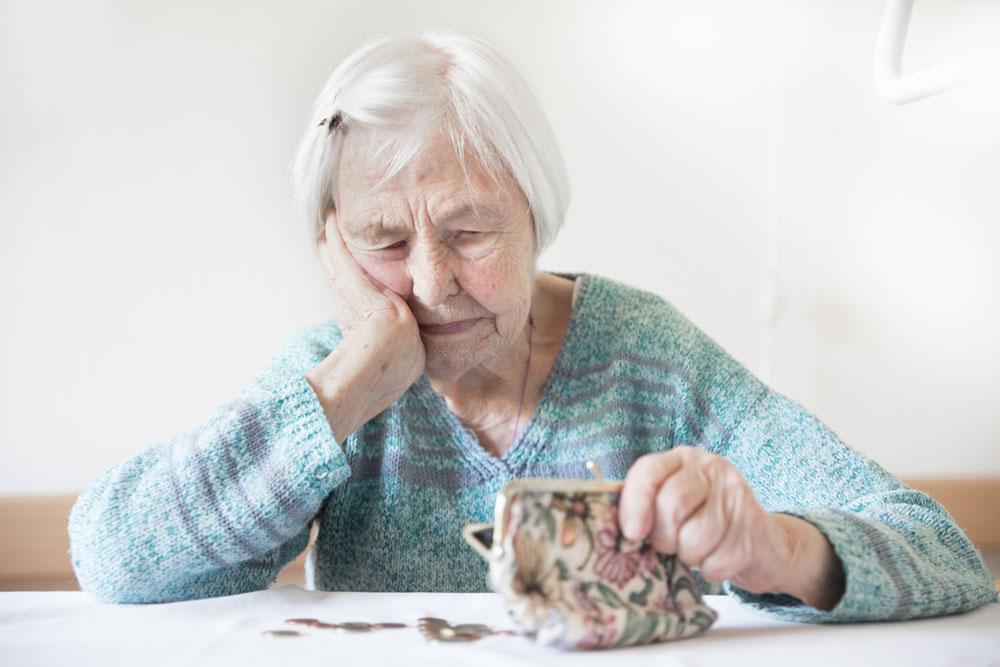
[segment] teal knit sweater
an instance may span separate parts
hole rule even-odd
[[[522,477],[589,477],[584,462],[596,459],[608,478],[622,479],[637,456],[683,444],[695,445],[728,458],[743,474],[766,509],[796,515],[817,525],[835,547],[846,572],[846,591],[836,609],[820,613],[788,596],[752,594],[727,586],[727,591],[749,606],[795,621],[854,621],[939,615],[970,609],[997,599],[994,587],[978,553],[939,503],[905,486],[865,456],[850,449],[805,409],[765,386],[661,298],[602,278],[585,275],[559,356],[533,416],[516,443],[501,459],[489,455],[422,377],[391,406],[339,446],[304,375],[341,341],[336,321],[304,329],[291,339],[235,400],[219,409],[202,427],[153,446],[104,474],[79,497],[69,520],[72,560],[81,587],[100,600],[127,603],[160,602],[240,593],[267,588],[280,570],[307,546],[312,521],[319,525],[310,560],[317,589],[368,591],[487,591],[487,565],[460,537],[464,523],[491,521],[496,494],[507,481]]]

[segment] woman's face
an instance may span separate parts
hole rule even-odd
[[[407,302],[419,326],[427,354],[426,369],[429,376],[459,374],[515,350],[529,313],[534,270],[535,233],[527,201],[517,184],[504,181],[500,186],[473,160],[466,160],[468,179],[448,139],[439,132],[420,154],[388,182],[378,186],[382,173],[379,163],[370,159],[371,135],[362,131],[345,135],[337,178],[337,223],[348,249],[369,275],[401,296]]]

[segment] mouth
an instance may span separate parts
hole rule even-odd
[[[419,326],[421,333],[429,335],[440,336],[456,334],[464,332],[472,328],[478,322],[480,318],[470,318],[472,319],[460,320],[446,323],[436,324],[420,324]]]

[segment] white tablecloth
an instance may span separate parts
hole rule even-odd
[[[160,605],[103,605],[78,592],[0,592],[0,665],[127,665],[131,666],[186,665],[291,667],[301,665],[396,665],[400,667],[454,664],[489,665],[563,664],[625,667],[630,664],[667,665],[806,665],[1000,665],[1000,605],[992,604],[965,615],[897,623],[821,626],[777,622],[744,610],[725,596],[708,596],[708,603],[720,613],[717,623],[703,636],[689,640],[620,650],[570,653],[535,645],[523,637],[492,636],[472,643],[428,643],[414,627],[418,617],[439,616],[453,623],[485,623],[497,629],[511,628],[500,598],[491,594],[363,593],[326,593],[287,586],[244,595]],[[311,617],[330,622],[363,621],[395,621],[410,624],[406,629],[353,634],[303,628],[303,637],[284,639],[264,638],[262,630],[291,628],[283,620],[295,617]]]

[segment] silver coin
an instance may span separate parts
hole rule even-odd
[[[421,632],[422,635],[425,639],[430,640],[438,639],[444,636],[441,631],[441,629],[422,629]]]
[[[450,636],[440,636],[431,638],[431,641],[448,643],[457,642],[467,642],[474,641],[479,638],[469,635],[454,634]]]
[[[370,632],[372,629],[372,624],[365,622],[350,622],[338,624],[337,630],[348,632]]]
[[[456,634],[468,634],[480,637],[492,634],[492,629],[488,626],[484,624],[461,624],[452,627]]]
[[[267,630],[262,632],[262,636],[272,638],[277,638],[296,637],[301,635],[301,633],[297,631],[291,630]]]

